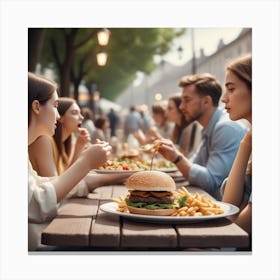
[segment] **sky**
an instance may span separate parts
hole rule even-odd
[[[209,55],[213,53],[217,48],[218,43],[221,38],[223,39],[224,43],[228,43],[237,37],[240,32],[241,32],[241,28],[195,28],[193,30],[194,38],[194,42],[196,57],[200,57],[200,49],[203,48],[205,55]],[[181,65],[187,62],[192,56],[191,32],[190,28],[185,35],[179,38],[175,39],[172,48],[170,52],[164,56],[164,59],[173,64]],[[179,58],[179,54],[177,50],[180,45],[183,49],[183,52],[181,54],[181,59]]]

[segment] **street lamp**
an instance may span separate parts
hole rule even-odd
[[[196,72],[196,65],[195,48],[195,43],[194,32],[194,28],[192,28],[190,29],[191,33],[191,39],[190,37],[191,44],[192,56],[192,60],[191,67],[192,65],[191,72],[193,74],[197,73]],[[179,46],[177,49],[180,60],[182,58],[182,54],[184,50],[183,50],[182,46]]]
[[[103,28],[101,29],[97,32],[97,34],[98,42],[100,46],[106,46],[108,44],[110,36],[110,31],[108,29],[104,28]]]
[[[110,36],[110,32],[108,29],[104,28],[101,28],[97,33],[98,44],[102,47],[107,45],[109,41]],[[104,66],[106,65],[108,56],[106,52],[102,49],[97,53],[96,58],[97,56],[97,64],[100,66]]]
[[[191,36],[192,52],[192,74],[196,74],[196,64],[195,49],[195,45],[194,32],[194,28],[191,28]]]
[[[97,56],[97,64],[100,66],[105,66],[107,61],[108,56],[106,52],[102,50],[98,52],[96,56]]]
[[[182,58],[183,49],[182,46],[179,46],[177,49],[180,61]]]

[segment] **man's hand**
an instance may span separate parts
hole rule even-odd
[[[156,140],[154,143],[159,145],[158,152],[166,159],[172,162],[174,162],[175,161],[177,157],[180,153],[175,146],[171,140],[167,139],[164,139],[160,140]]]

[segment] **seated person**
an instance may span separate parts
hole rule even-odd
[[[221,111],[218,107],[219,102],[222,92],[222,88],[218,80],[212,75],[206,73],[182,77],[179,86],[183,88],[182,97],[182,101],[180,108],[188,122],[198,121],[203,128],[202,133],[202,142],[197,151],[190,159],[184,156],[174,145],[171,140],[157,140],[160,144],[159,151],[166,159],[174,163],[190,184],[200,187],[219,200],[221,199],[220,188],[223,181],[228,175],[231,168],[241,140],[244,136],[246,132],[245,128],[242,128],[239,124],[228,119],[226,114]]]
[[[157,139],[162,139],[164,138],[171,139],[173,130],[173,124],[168,121],[167,118],[166,114],[167,106],[167,102],[165,101],[161,101],[154,103],[152,106],[152,117],[154,121],[155,124],[150,127],[148,131],[144,134],[140,128],[133,134],[141,145],[144,145],[148,143],[152,143]]]
[[[39,137],[29,146],[29,158],[33,167],[40,176],[47,176],[49,177],[62,174],[78,157],[83,150],[90,144],[90,138],[89,134],[85,128],[81,128],[82,123],[84,118],[81,114],[79,106],[74,99],[65,97],[63,97],[58,99],[58,111],[60,118],[57,122],[54,136],[43,135]],[[77,137],[74,137],[76,133]]]
[[[252,142],[252,133],[250,130],[241,141],[238,152],[228,177],[224,182],[222,188],[223,196],[221,200],[235,205],[240,208],[240,212],[232,218],[237,224],[250,234],[252,230],[252,201],[251,197],[252,185],[252,164],[251,160]],[[227,66],[226,77],[226,92],[222,100],[225,104],[225,107],[229,114],[230,119],[234,121],[245,119],[251,124],[252,122],[252,56],[246,56],[233,61]]]
[[[108,118],[104,116],[101,116],[97,118],[94,123],[96,128],[93,134],[93,143],[98,139],[102,141],[107,141],[109,140],[107,134],[108,136],[108,130],[110,127],[110,123]]]
[[[166,112],[167,119],[171,124],[172,122],[175,124],[171,138],[172,141],[177,147],[185,156],[190,157],[196,150],[201,140],[201,126],[196,122],[188,123],[185,117],[179,108],[181,103],[181,94],[176,94],[169,97],[168,104]]]
[[[41,234],[43,230],[48,224],[57,214],[57,210],[60,202],[69,195],[76,196],[85,196],[96,187],[111,179],[105,176],[100,177],[101,174],[87,175],[91,169],[97,168],[105,163],[109,157],[112,148],[106,143],[99,143],[94,145],[90,145],[82,151],[76,161],[60,176],[48,177],[40,177],[34,170],[29,160],[28,167],[28,250],[35,250],[40,244]],[[39,137],[43,135],[53,136],[56,124],[60,116],[57,110],[58,102],[57,87],[55,83],[42,77],[28,72],[28,147]],[[121,179],[121,177],[114,177],[116,178]]]

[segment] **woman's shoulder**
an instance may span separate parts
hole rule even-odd
[[[34,143],[36,143],[37,147],[41,148],[42,146],[46,147],[50,147],[53,141],[53,138],[49,136],[45,135],[38,137]]]
[[[29,150],[29,156],[32,158],[37,156],[35,155],[41,155],[43,151],[44,152],[49,153],[53,151],[55,142],[54,142],[53,138],[45,135],[38,137],[29,147],[28,152]]]

